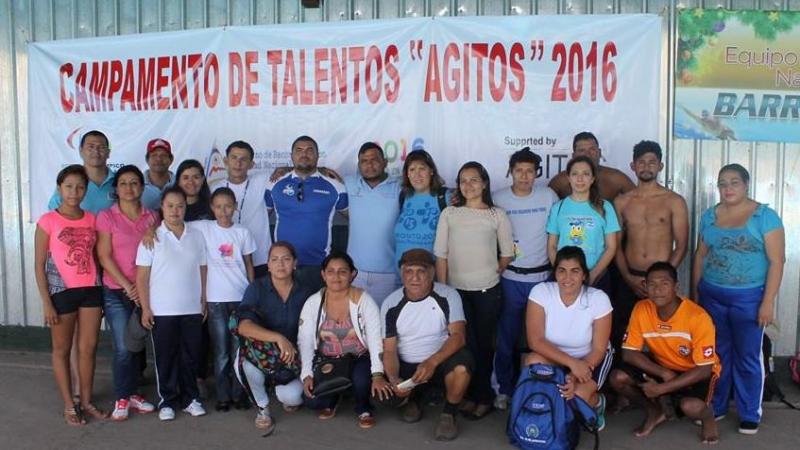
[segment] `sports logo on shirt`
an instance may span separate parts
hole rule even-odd
[[[229,258],[233,257],[233,255],[234,247],[232,243],[224,243],[220,245],[218,249],[220,253],[220,256],[224,258]]]
[[[690,355],[690,350],[687,346],[683,345],[680,345],[679,348],[679,354],[685,357]]]
[[[703,349],[703,355],[705,358],[709,358],[713,357],[714,353],[714,349],[713,346],[704,346]]]
[[[283,194],[289,196],[294,196],[295,194],[295,190],[293,185],[288,183],[282,191]]]
[[[657,325],[657,327],[658,329],[668,331],[672,329],[671,325],[661,323]]]

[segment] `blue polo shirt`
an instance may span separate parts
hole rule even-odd
[[[88,184],[85,196],[80,205],[82,209],[96,215],[102,210],[110,208],[114,204],[114,200],[112,196],[114,192],[113,182],[116,172],[108,167],[108,172],[106,177],[100,185],[98,185],[90,180]],[[48,209],[51,210],[58,208],[62,203],[62,199],[57,189],[48,201]]]
[[[290,242],[296,248],[300,265],[319,265],[329,252],[331,244],[331,229],[334,213],[348,209],[348,197],[344,185],[333,179],[316,172],[304,179],[299,177],[292,171],[274,182],[268,183],[264,198],[267,207],[275,210],[276,217],[275,236],[274,241],[282,240]]]
[[[395,267],[394,246],[394,227],[399,211],[399,194],[402,186],[397,178],[388,178],[373,188],[361,176],[345,178],[345,184],[349,201],[349,235],[347,252],[354,260],[356,267],[362,271],[385,273],[396,273]]]
[[[141,199],[142,204],[147,208],[154,211],[159,211],[161,198],[163,191],[175,184],[175,175],[170,170],[170,178],[169,180],[162,189],[151,183],[149,179],[149,169],[144,174],[145,183]]]

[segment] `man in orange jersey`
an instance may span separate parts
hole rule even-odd
[[[711,319],[704,309],[689,299],[679,297],[676,269],[669,262],[656,262],[647,270],[646,285],[649,298],[639,301],[634,307],[626,334],[622,342],[624,366],[612,372],[610,376],[611,385],[618,393],[631,401],[645,406],[647,415],[641,426],[634,431],[637,438],[646,436],[668,418],[660,400],[662,396],[670,396],[679,412],[702,423],[702,442],[708,444],[718,443],[719,436],[713,410],[709,405],[721,367],[715,349],[715,330]]]

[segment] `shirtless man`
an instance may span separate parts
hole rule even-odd
[[[642,141],[634,146],[631,167],[638,179],[638,186],[633,190],[617,197],[614,204],[622,231],[615,262],[624,283],[618,283],[616,295],[612,297],[614,309],[612,336],[612,343],[618,349],[627,326],[632,308],[637,300],[647,297],[645,282],[645,270],[655,262],[667,261],[675,268],[679,267],[687,252],[689,231],[687,203],[681,196],[659,184],[657,178],[664,165],[662,161],[662,150],[658,143],[651,141]]]
[[[632,190],[636,187],[628,176],[619,170],[614,168],[599,165],[602,153],[597,139],[593,133],[585,131],[576,134],[573,140],[573,151],[572,158],[585,155],[592,159],[598,169],[598,177],[600,193],[602,198],[611,202],[619,195]],[[562,171],[551,180],[548,186],[562,199],[571,194],[571,189],[566,171]]]

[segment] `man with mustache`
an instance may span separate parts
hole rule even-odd
[[[639,180],[636,188],[615,198],[614,205],[622,228],[621,239],[615,259],[616,265],[624,282],[617,285],[617,295],[612,297],[614,310],[611,340],[618,352],[634,305],[637,300],[648,297],[645,278],[647,268],[659,261],[668,261],[675,269],[679,267],[687,252],[689,232],[688,210],[685,200],[673,191],[659,184],[658,175],[664,168],[661,145],[652,141],[642,141],[634,146],[631,167]]]

